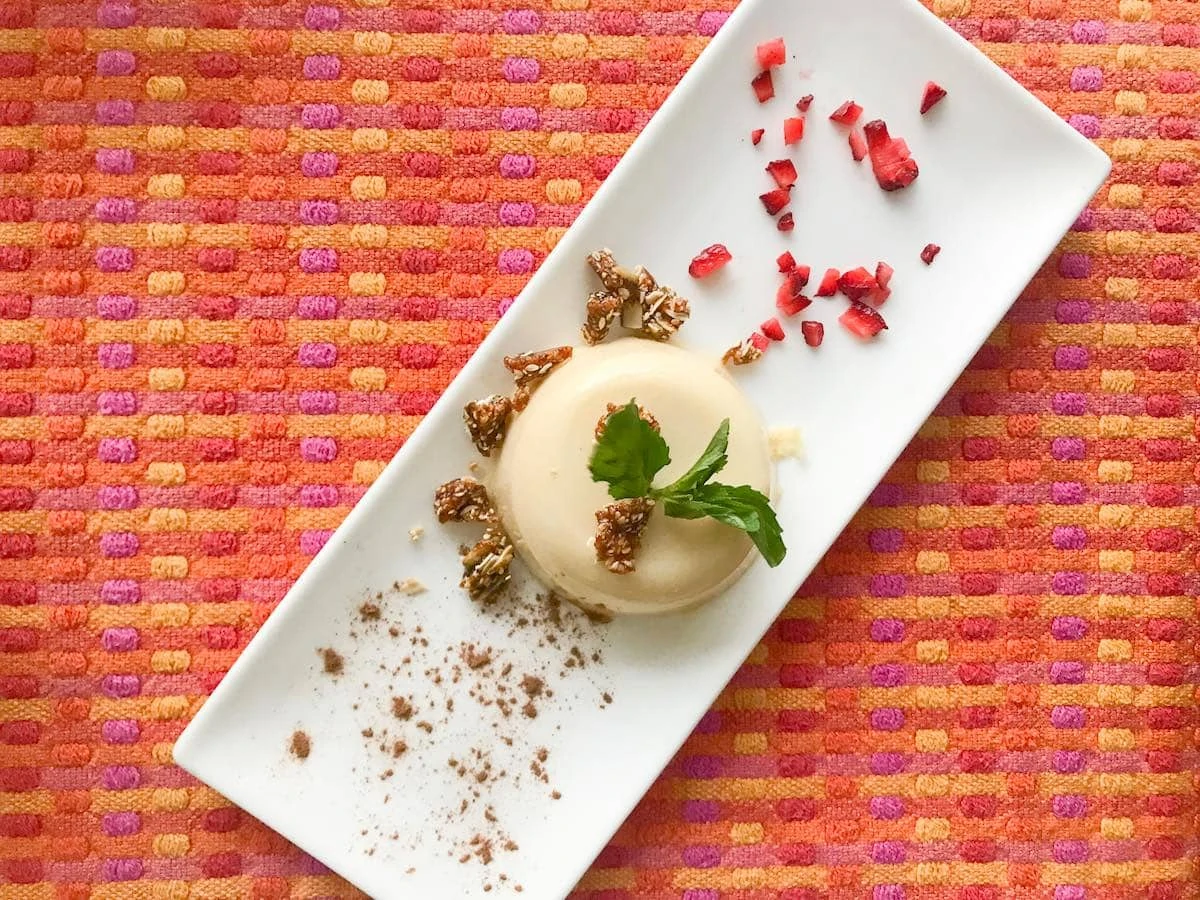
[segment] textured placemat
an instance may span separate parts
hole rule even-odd
[[[352,889],[171,765],[171,742],[284,592],[434,400],[727,14],[727,1],[539,0],[526,8],[492,0],[241,3],[6,3],[0,6],[0,887],[0,898],[349,897]],[[1112,179],[580,887],[580,897],[796,898],[1187,897],[1197,896],[1197,575],[1197,130],[1200,4],[1175,0],[936,0],[933,8],[1115,158]]]

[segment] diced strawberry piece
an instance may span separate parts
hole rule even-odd
[[[804,341],[810,347],[819,347],[823,341],[824,333],[824,327],[822,323],[814,320],[806,320],[801,322],[801,329]]]
[[[793,316],[809,306],[812,301],[801,293],[807,280],[794,271],[789,273],[777,291],[776,305],[786,316]]]
[[[869,292],[865,298],[866,302],[876,307],[880,306],[887,301],[891,294],[890,289],[876,285]]]
[[[816,292],[816,296],[827,297],[834,296],[837,290],[840,274],[837,269],[831,268],[826,271],[823,277]]]
[[[843,273],[838,281],[838,289],[851,300],[860,300],[868,294],[871,290],[877,286],[874,278],[868,270],[862,267],[857,268]]]
[[[783,65],[786,59],[785,43],[781,36],[756,45],[756,55],[759,65],[764,69],[776,66]]]
[[[791,232],[794,228],[794,218],[793,213],[789,212],[781,216],[777,222],[777,229],[782,232]]]
[[[830,115],[830,119],[841,124],[849,125],[853,125],[862,114],[863,108],[853,100],[848,100]]]
[[[920,113],[924,115],[947,95],[947,91],[935,82],[929,81],[925,86],[920,108]]]
[[[783,131],[785,144],[789,145],[797,143],[803,138],[805,121],[803,117],[789,117],[784,120]]]
[[[793,275],[800,288],[806,287],[810,279],[811,269],[808,265],[797,265],[794,270]]]
[[[773,160],[766,166],[766,170],[775,180],[779,188],[787,189],[793,186],[797,179],[797,172],[794,163],[790,160]]]
[[[773,215],[777,213],[790,202],[790,189],[779,188],[760,195],[760,199],[769,214]]]
[[[797,109],[801,112],[807,112],[809,109],[814,99],[813,94],[807,94],[798,101],[796,105]]]
[[[753,145],[757,146],[760,142],[765,132],[763,128],[751,130],[751,140]]]
[[[891,138],[886,124],[881,120],[873,120],[864,126],[873,170],[878,183],[884,191],[893,191],[907,187],[918,177],[919,171],[916,161],[911,158],[906,144],[902,140]]]
[[[930,242],[921,252],[920,257],[926,265],[930,265],[941,250],[941,246]]]
[[[778,268],[781,273],[788,273],[792,271],[797,267],[793,256],[790,251],[785,251],[777,257],[777,264]]]
[[[763,70],[752,81],[752,87],[759,103],[763,103],[774,97],[774,86],[770,70]]]
[[[785,334],[777,318],[772,317],[760,325],[760,332],[773,341],[781,341],[785,339]]]
[[[770,344],[770,341],[762,334],[755,332],[749,338],[751,345],[760,351],[766,351]]]
[[[849,133],[849,144],[852,152],[852,156],[855,161],[861,161],[868,155],[868,148],[866,139],[862,132],[856,128]]]
[[[877,263],[875,276],[875,280],[879,287],[883,288],[887,288],[890,281],[894,274],[894,268],[885,262],[881,261]]]
[[[881,315],[874,309],[862,303],[852,302],[850,306],[839,318],[839,322],[853,334],[861,338],[868,339],[874,337],[881,331],[887,329],[886,323]]]
[[[732,255],[724,245],[718,243],[707,247],[694,257],[689,266],[689,274],[694,278],[701,279],[711,275],[723,267],[732,260]]]

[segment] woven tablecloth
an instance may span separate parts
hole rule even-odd
[[[489,0],[242,3],[6,2],[0,8],[0,844],[0,898],[351,897],[351,887],[172,765],[171,743],[291,583],[444,388],[728,13],[724,0]],[[935,0],[933,8],[1116,160],[1112,178],[577,890],[580,897],[790,898],[1195,897],[1197,893],[1197,322],[1197,130],[1200,3],[1167,0]]]

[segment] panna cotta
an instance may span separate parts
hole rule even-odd
[[[643,533],[634,571],[618,575],[598,562],[594,545],[598,511],[612,502],[607,485],[593,480],[589,468],[597,428],[612,404],[623,405],[634,399],[658,421],[672,460],[655,478],[655,485],[666,485],[684,473],[702,452],[724,418],[730,419],[728,463],[716,479],[727,485],[747,485],[769,496],[772,482],[771,458],[764,428],[757,411],[715,360],[672,345],[636,338],[626,338],[604,345],[580,348],[534,391],[525,409],[513,419],[486,485],[513,545],[535,576],[564,596],[598,613],[658,613],[686,608],[716,596],[736,580],[759,554],[746,534],[711,518],[685,519],[666,517],[659,503]]]

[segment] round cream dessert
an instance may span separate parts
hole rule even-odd
[[[765,429],[755,408],[715,361],[677,347],[638,338],[626,338],[603,346],[581,347],[534,392],[528,406],[513,420],[487,486],[519,555],[538,578],[569,599],[600,613],[662,613],[698,604],[719,594],[741,575],[758,553],[744,533],[711,519],[685,520],[665,517],[659,504],[642,534],[634,572],[616,575],[597,560],[593,543],[599,510],[611,503],[606,484],[593,481],[589,469],[597,425],[612,404],[623,405],[633,399],[657,419],[670,450],[671,463],[655,476],[654,485],[664,486],[683,474],[698,458],[724,418],[730,419],[728,464],[713,480],[730,485],[747,484],[769,496],[773,477]]]

